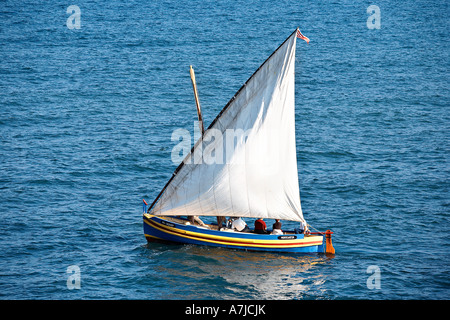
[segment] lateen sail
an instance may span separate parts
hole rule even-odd
[[[263,64],[229,102],[194,147],[192,152],[177,169],[150,212],[155,215],[166,215],[252,217],[304,221],[300,202],[295,139],[295,62],[296,32],[294,32]]]

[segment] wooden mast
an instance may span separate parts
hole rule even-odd
[[[202,138],[204,134],[204,129],[203,120],[202,116],[200,103],[199,99],[198,94],[196,83],[194,70],[190,64],[190,75],[193,87],[196,104],[200,131],[201,131]],[[189,221],[193,224],[195,224],[194,219],[196,218],[193,216],[189,216]],[[203,222],[197,218],[203,225]]]
[[[200,130],[203,137],[204,132],[204,128],[202,116],[200,103],[198,95],[196,83],[195,79],[195,75],[194,70],[192,67],[192,65],[190,65],[190,74],[193,87],[196,104]]]
[[[193,87],[194,93],[197,109],[198,118],[199,122],[199,127],[203,138],[204,131],[204,128],[201,110],[197,89],[194,70],[190,64],[190,74]],[[154,206],[169,184],[184,164],[184,162],[181,162],[179,166],[176,169],[172,176],[158,195],[147,210],[147,213],[151,211],[151,210]],[[191,149],[191,153],[193,153],[195,146]]]

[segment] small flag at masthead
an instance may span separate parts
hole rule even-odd
[[[301,33],[299,29],[297,29],[297,38],[299,38],[303,40],[304,40],[309,44],[310,39],[305,36]]]

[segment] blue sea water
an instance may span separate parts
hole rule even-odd
[[[374,300],[407,299],[441,300],[450,298],[449,236],[449,123],[449,3],[445,1],[243,1],[53,1],[4,1],[0,9],[0,299],[319,299],[365,299]],[[296,104],[296,132],[302,205],[306,220],[318,230],[332,229],[336,254],[333,258],[322,255],[287,255],[245,252],[187,245],[147,244],[142,231],[142,199],[153,201],[178,164],[171,161],[172,131],[181,128],[194,133],[196,114],[188,65],[194,66],[205,122],[207,126],[246,80],[298,25],[311,42],[297,41]],[[372,14],[366,11],[371,4],[380,7],[380,29],[369,29],[367,21]],[[80,7],[80,29],[69,29],[67,21],[73,12],[66,13],[70,4]],[[71,289],[70,266],[79,267],[80,288]]]

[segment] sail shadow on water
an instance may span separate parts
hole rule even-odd
[[[169,299],[273,299],[279,300],[308,298],[309,295],[326,298],[325,284],[329,275],[323,274],[322,266],[331,263],[330,259],[324,255],[309,255],[283,254],[267,252],[249,252],[201,246],[184,246],[183,255],[170,255],[168,251],[163,257],[169,261],[161,262],[157,268],[159,277],[165,281],[173,288]],[[217,295],[210,294],[217,291]]]

